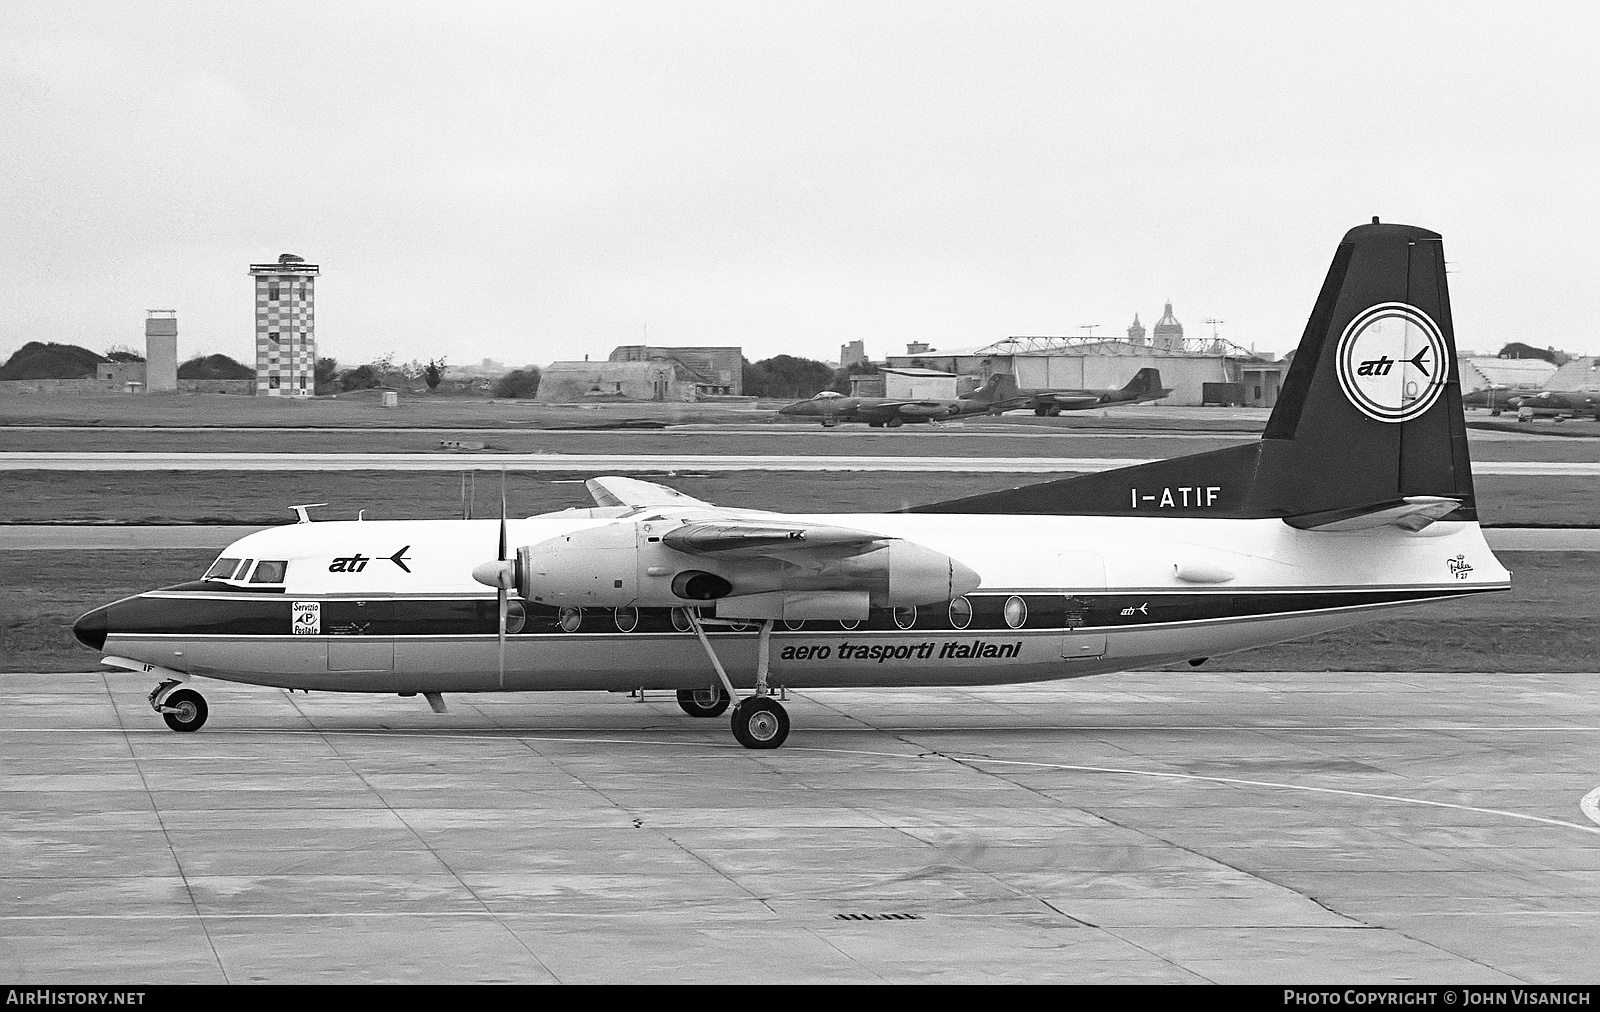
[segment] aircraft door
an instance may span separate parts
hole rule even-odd
[[[1073,552],[1057,553],[1057,568],[1060,585],[1066,593],[1065,606],[1065,629],[1061,643],[1062,658],[1071,659],[1087,659],[1103,657],[1106,652],[1106,634],[1102,631],[1078,631],[1086,623],[1092,598],[1103,595],[1106,585],[1103,556],[1097,553]]]
[[[329,671],[391,671],[394,665],[393,621],[393,602],[387,601],[330,600],[322,604],[322,629],[327,638],[327,665]]]

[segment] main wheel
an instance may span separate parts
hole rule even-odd
[[[1034,409],[1035,416],[1043,417],[1047,415],[1047,408],[1043,406],[1039,406]]]
[[[721,684],[714,684],[703,688],[677,690],[677,700],[680,706],[688,715],[699,718],[717,717],[728,709],[730,701],[726,691]]]
[[[790,723],[785,709],[770,696],[747,697],[734,707],[731,720],[733,734],[740,744],[751,749],[775,749],[783,744],[789,731]]]
[[[165,700],[165,705],[174,708],[174,712],[163,712],[162,717],[170,729],[180,732],[191,732],[200,729],[207,719],[208,709],[204,698],[197,692],[187,689],[180,689],[171,693]]]

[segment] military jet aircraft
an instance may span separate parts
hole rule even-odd
[[[958,399],[906,399],[844,396],[827,391],[810,399],[789,404],[779,409],[781,415],[817,418],[824,427],[832,427],[842,422],[864,422],[873,427],[895,428],[908,423],[928,423],[964,416],[997,413],[1024,405],[1025,399],[1016,389],[1014,378],[1005,374],[995,374],[978,390],[967,397]]]
[[[1506,407],[1519,412],[1525,409],[1531,410],[1536,415],[1551,415],[1560,418],[1589,416],[1600,422],[1600,391],[1564,391],[1544,390],[1536,393],[1524,393],[1506,400]]]
[[[1159,370],[1155,368],[1141,368],[1123,388],[1077,389],[1025,389],[1020,392],[1026,400],[1021,407],[1031,407],[1038,416],[1054,416],[1063,411],[1075,411],[1120,404],[1132,404],[1162,399],[1172,393],[1171,388],[1162,388]]]
[[[976,494],[895,513],[794,515],[715,506],[656,484],[611,476],[589,481],[596,506],[516,519],[479,520],[303,522],[256,532],[232,544],[199,579],[117,601],[81,616],[73,633],[108,665],[154,676],[150,704],[175,731],[195,731],[207,722],[208,704],[189,684],[198,677],[314,691],[420,694],[439,712],[446,693],[557,690],[669,690],[688,715],[711,718],[729,709],[733,736],[747,748],[778,748],[791,730],[782,692],[832,686],[962,686],[1060,679],[1188,662],[1342,627],[1404,606],[1508,589],[1510,577],[1487,546],[1477,520],[1441,239],[1423,228],[1375,223],[1351,229],[1339,246],[1262,439],[1234,447],[1039,484]]]

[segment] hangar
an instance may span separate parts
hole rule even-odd
[[[1200,405],[1208,400],[1206,384],[1235,384],[1230,399],[1250,406],[1273,407],[1291,357],[1279,360],[1216,337],[1185,338],[1169,303],[1150,337],[1136,316],[1126,338],[1114,339],[1073,336],[1014,336],[974,349],[939,351],[920,344],[910,344],[905,355],[887,356],[888,367],[932,369],[972,378],[973,387],[995,373],[1011,373],[1023,389],[1082,389],[1123,387],[1142,367],[1159,369],[1163,385],[1174,391],[1163,403],[1178,405]]]

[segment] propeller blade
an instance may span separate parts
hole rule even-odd
[[[505,655],[508,615],[508,591],[502,586],[497,592],[498,614],[498,661],[499,687],[504,690]]]
[[[499,529],[498,562],[500,578],[497,583],[498,623],[498,663],[499,687],[504,690],[505,651],[508,615],[508,576],[514,579],[514,568],[507,566],[508,535],[506,483],[506,472],[502,467],[501,498],[501,515]]]

